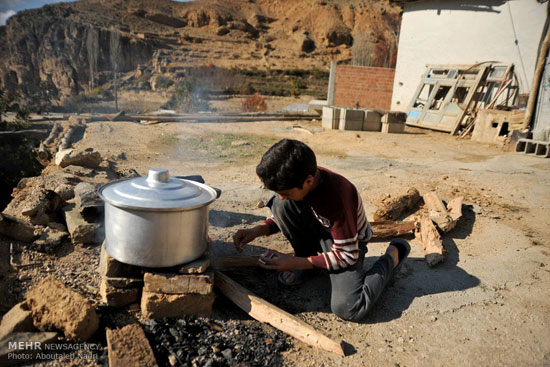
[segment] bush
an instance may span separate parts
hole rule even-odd
[[[202,111],[205,111],[209,109],[209,102],[205,96],[205,92],[196,86],[197,84],[194,79],[190,79],[176,84],[175,90],[167,104],[161,107],[177,110],[186,113]]]
[[[241,105],[243,113],[244,112],[265,112],[267,109],[267,105],[264,98],[258,94],[254,94],[254,95],[248,97],[243,100]]]
[[[155,80],[156,82],[156,87],[160,89],[167,89],[174,84],[173,80],[169,78],[162,75],[158,75]]]

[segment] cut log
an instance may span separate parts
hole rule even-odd
[[[455,227],[458,221],[461,217],[462,215],[462,211],[463,197],[457,197],[449,202],[447,206],[447,207],[451,221],[445,229],[441,228],[445,232],[449,231]]]
[[[414,221],[379,221],[377,222],[371,222],[373,233],[373,239],[376,239],[401,236],[405,234],[412,233],[418,227],[418,223]]]
[[[459,197],[454,199],[449,202],[448,207],[446,207],[436,192],[429,192],[423,196],[424,201],[429,211],[429,217],[442,231],[446,233],[455,227],[462,214],[462,207],[463,197]]]
[[[381,200],[378,208],[374,215],[374,221],[396,220],[404,213],[411,210],[418,202],[421,198],[420,194],[416,188],[409,188],[406,194],[396,197],[388,195]]]
[[[216,271],[215,276],[215,285],[222,293],[239,307],[255,319],[261,322],[266,323],[310,345],[339,355],[344,356],[343,341],[338,342],[330,338],[303,321],[275,306],[255,295],[221,272]]]
[[[416,233],[416,239],[423,245],[426,261],[430,267],[432,267],[439,263],[444,261],[446,253],[442,243],[442,239],[437,229],[430,218],[426,216],[421,218],[420,225],[420,229]]]
[[[441,229],[445,228],[449,225],[452,220],[449,215],[447,209],[442,201],[439,197],[437,193],[432,191],[425,194],[423,197],[424,202],[429,211],[429,216],[432,221]]]
[[[58,133],[62,131],[62,127],[61,126],[57,121],[53,126],[48,136],[40,145],[38,149],[38,158],[43,161],[49,158],[50,157],[50,153],[49,152],[46,148],[48,145],[52,144],[56,137]]]

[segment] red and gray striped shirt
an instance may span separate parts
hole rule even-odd
[[[319,167],[320,175],[320,181],[317,187],[305,197],[304,201],[310,205],[317,218],[325,227],[330,228],[334,243],[329,251],[311,257],[312,262],[315,267],[323,268],[329,270],[337,270],[346,268],[355,264],[359,256],[358,242],[368,241],[372,236],[372,229],[366,217],[361,198],[355,186],[348,180],[342,176],[327,169]],[[277,232],[276,224],[273,218],[269,218],[265,221],[272,228],[272,232]]]

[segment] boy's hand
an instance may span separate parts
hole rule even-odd
[[[233,242],[238,252],[242,252],[244,244],[248,243],[258,237],[263,235],[267,235],[269,232],[269,228],[265,225],[261,225],[248,229],[242,229],[237,231],[233,236]]]
[[[310,263],[307,258],[302,257],[298,257],[291,255],[282,253],[275,251],[271,251],[274,255],[271,257],[266,257],[263,254],[260,258],[263,262],[259,262],[259,266],[265,269],[281,271],[293,270],[304,269],[313,269],[313,264]]]

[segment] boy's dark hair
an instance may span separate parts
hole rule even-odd
[[[266,187],[273,191],[278,191],[296,188],[302,188],[305,181],[308,175],[315,175],[317,168],[316,158],[314,152],[305,144],[296,140],[284,139],[272,145],[262,157],[260,162],[256,168],[256,172]]]

